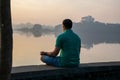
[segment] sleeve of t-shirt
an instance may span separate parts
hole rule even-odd
[[[56,40],[56,42],[55,47],[60,48],[61,48],[62,42],[61,36],[59,35]]]

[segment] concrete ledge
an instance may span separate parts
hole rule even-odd
[[[89,80],[106,80],[104,79],[111,80],[119,80],[120,78],[120,62],[106,62],[102,63],[94,63],[84,64],[80,64],[80,67],[76,68],[58,68],[50,66],[44,65],[39,65],[27,66],[17,67],[13,67],[12,72],[12,80],[83,80],[81,79],[86,80],[86,79]]]

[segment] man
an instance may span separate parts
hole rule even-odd
[[[72,26],[72,21],[69,19],[64,19],[62,25],[63,33],[58,36],[56,40],[56,42],[55,49],[51,52],[45,52],[43,51],[39,54],[41,54],[41,60],[45,63],[52,66],[61,67],[78,67],[79,65],[79,60],[81,59],[79,59],[81,44],[81,39],[77,36],[79,35],[77,35],[71,30]],[[59,53],[60,50],[60,56],[57,56]]]

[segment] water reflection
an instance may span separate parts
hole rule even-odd
[[[120,35],[119,37],[120,31],[120,24],[107,24],[96,21],[93,20],[95,19],[91,17],[93,16],[85,16],[87,17],[83,17],[81,21],[82,22],[74,23],[73,26],[73,31],[78,34],[81,38],[82,42],[82,47],[90,49],[92,47],[93,47],[94,44],[107,43],[120,43]],[[33,27],[24,27],[16,29],[14,30],[22,34],[26,34],[28,36],[34,35],[32,36],[37,37],[41,37],[42,35],[46,35],[55,34],[53,35],[58,36],[61,32],[62,34],[62,29],[61,24],[58,25],[54,27],[46,27],[42,25],[38,24],[34,24],[36,25],[33,25]]]
[[[54,35],[44,35],[44,36],[42,35],[41,37],[37,37],[37,38],[33,36],[27,37],[29,36],[14,33],[13,35],[14,39],[13,44],[13,66],[17,66],[32,65],[40,65],[45,64],[40,61],[40,51],[52,51],[54,48],[55,43],[55,39],[56,39]],[[120,49],[120,44],[112,44],[100,43],[102,44],[94,45],[93,44],[93,48],[88,49],[84,48],[81,48],[80,61],[80,63],[86,63],[101,62],[116,61],[120,61],[120,53],[119,55]]]
[[[28,27],[28,25],[27,24],[24,24],[24,25],[27,25],[23,27],[17,28],[14,29],[14,32],[16,32],[21,34],[24,34],[28,36],[30,36],[33,35],[34,37],[41,37],[42,35],[49,35],[49,34],[53,34],[53,29],[52,28],[48,28],[48,27],[47,28],[44,28],[42,25],[38,24],[33,25],[33,27]],[[23,24],[21,26],[23,26]],[[19,26],[20,26],[20,25]]]

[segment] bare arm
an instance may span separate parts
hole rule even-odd
[[[46,52],[42,51],[41,54],[42,55],[46,55],[55,57],[56,56],[57,56],[60,50],[60,49],[56,47],[52,52]]]

